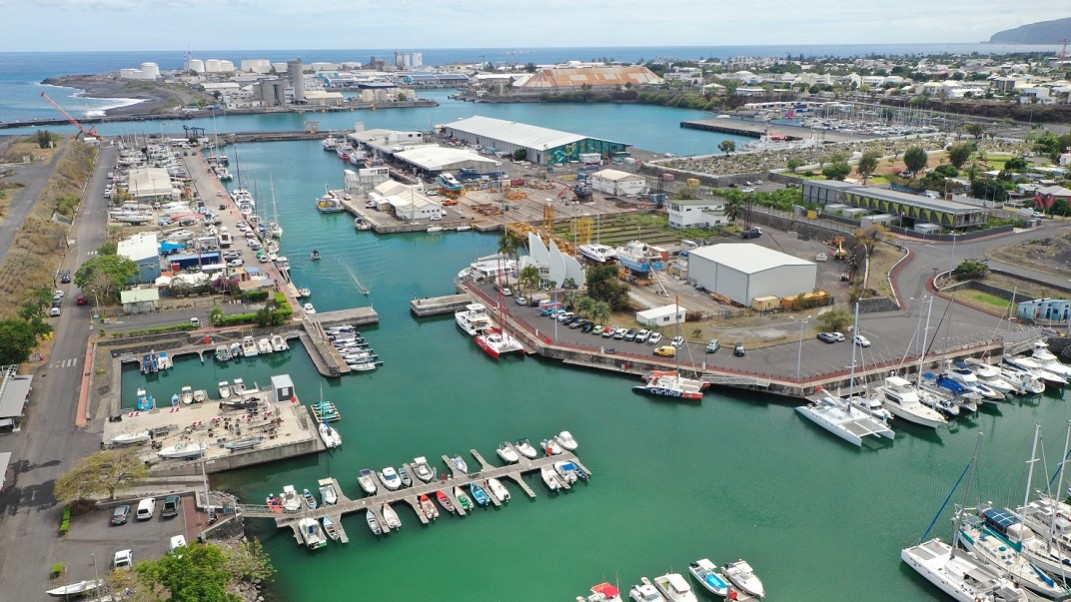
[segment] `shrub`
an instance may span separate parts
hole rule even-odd
[[[67,534],[70,528],[71,516],[72,512],[70,506],[64,506],[63,514],[59,530],[60,535],[62,536]],[[60,568],[60,572],[62,572],[62,563],[56,563]],[[57,574],[56,569],[54,565],[53,571]]]
[[[60,576],[65,570],[65,564],[61,562],[58,562],[53,565],[52,570],[52,576],[56,577]]]
[[[243,293],[243,299],[247,302],[260,302],[266,300],[268,297],[268,291],[264,290],[251,290]]]

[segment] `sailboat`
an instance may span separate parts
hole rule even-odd
[[[524,348],[518,340],[508,332],[506,313],[502,300],[504,286],[498,286],[499,293],[498,308],[500,327],[489,327],[474,337],[477,346],[493,359],[498,360],[504,355],[518,353],[523,358]],[[495,279],[502,278],[501,267]]]
[[[681,376],[679,365],[679,353],[674,353],[675,365],[675,371],[654,371],[644,376],[645,384],[632,387],[633,392],[649,395],[697,401],[702,399],[704,389],[710,384],[700,379],[692,379]],[[678,297],[675,301],[676,316],[680,310]],[[680,324],[679,319],[676,323],[676,332],[679,337]]]

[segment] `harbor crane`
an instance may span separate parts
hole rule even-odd
[[[99,137],[99,134],[96,128],[91,126],[88,129],[84,126],[76,119],[71,115],[59,104],[51,98],[44,92],[39,95],[55,108],[73,125],[84,135],[88,137]]]

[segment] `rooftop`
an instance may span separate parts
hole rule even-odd
[[[450,147],[428,146],[422,146],[413,149],[395,153],[395,157],[428,171],[437,171],[462,162],[474,162],[486,164],[490,166],[498,166],[502,163],[483,156],[470,150]]]
[[[785,266],[816,266],[813,262],[777,251],[752,243],[724,243],[715,245],[697,248],[689,252],[689,258],[697,256],[747,274],[755,274],[775,268]]]
[[[531,149],[551,149],[585,140],[587,136],[554,130],[526,124],[479,116],[475,116],[449,123],[444,126],[448,129],[459,131],[491,140],[500,141]]]

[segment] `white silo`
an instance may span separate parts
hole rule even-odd
[[[297,59],[288,61],[287,66],[288,79],[294,92],[294,103],[304,103],[306,101],[303,66],[301,59]]]
[[[216,73],[220,72],[220,60],[216,59],[208,59],[204,61],[205,73]]]
[[[145,62],[140,65],[140,71],[141,69],[143,79],[155,79],[160,77],[160,70],[158,64],[151,62]]]
[[[219,71],[226,73],[234,72],[235,68],[233,62],[229,60],[219,60]]]
[[[187,63],[187,70],[192,71],[196,73],[205,73],[205,62],[200,59],[190,59]]]

